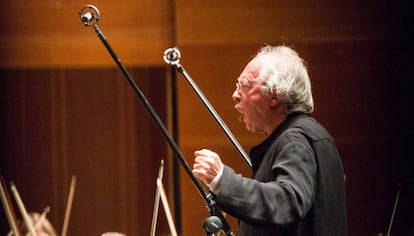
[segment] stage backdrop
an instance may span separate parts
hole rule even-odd
[[[392,231],[392,235],[407,235],[413,220],[411,199],[412,177],[408,162],[412,155],[408,150],[409,135],[413,130],[409,109],[413,106],[413,97],[409,91],[410,70],[412,52],[409,48],[409,8],[404,1],[350,1],[345,2],[309,1],[292,2],[260,0],[235,1],[165,0],[121,1],[29,1],[18,0],[3,3],[0,18],[0,78],[1,130],[0,169],[7,182],[14,181],[29,211],[41,211],[48,205],[51,209],[48,217],[60,232],[63,222],[71,176],[77,175],[77,184],[70,221],[68,235],[96,235],[108,231],[119,231],[132,235],[149,235],[155,192],[155,181],[161,159],[165,159],[167,167],[164,181],[177,228],[181,235],[203,235],[202,222],[209,214],[202,199],[180,164],[176,163],[167,144],[100,41],[92,27],[83,27],[77,12],[86,4],[95,4],[101,12],[99,26],[125,65],[176,138],[187,162],[191,165],[194,150],[206,147],[216,150],[225,162],[245,176],[251,176],[250,170],[184,78],[163,62],[162,53],[169,47],[178,46],[182,54],[182,64],[247,151],[264,138],[260,135],[248,133],[240,123],[231,98],[236,78],[259,48],[266,44],[284,44],[294,47],[307,62],[312,82],[316,107],[314,115],[329,129],[336,140],[345,167],[349,236],[376,235],[387,230],[397,192],[401,190]],[[167,235],[169,231],[161,208],[157,235]],[[0,216],[1,236],[9,231],[3,212]],[[227,216],[233,230],[237,231],[237,219]]]

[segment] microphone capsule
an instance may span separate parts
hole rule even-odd
[[[85,14],[81,17],[81,21],[85,23],[87,23],[93,20],[93,14],[92,14],[89,12]]]
[[[178,66],[179,62],[180,64],[181,55],[180,50],[179,52],[178,48],[174,47],[175,48],[169,48],[166,50],[164,52],[163,58],[166,63],[170,65],[173,65]]]
[[[220,218],[216,216],[211,216],[204,220],[204,222],[203,225],[206,231],[210,233],[215,233],[219,232],[222,228],[222,222]]]
[[[100,14],[98,9],[93,5],[87,5],[80,9],[79,14],[81,22],[86,26],[96,25],[100,18]]]

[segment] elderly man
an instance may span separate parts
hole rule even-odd
[[[235,173],[233,169],[223,164],[219,155],[211,150],[205,149],[195,151],[193,174],[209,187],[216,196],[216,201],[222,210],[240,220],[238,232],[239,236],[295,235],[320,236],[347,236],[345,187],[343,166],[333,138],[323,126],[310,116],[314,109],[310,79],[304,62],[294,50],[286,46],[264,46],[247,65],[237,80],[235,90],[232,96],[236,103],[235,108],[240,114],[240,121],[244,123],[247,131],[264,133],[265,137],[264,141],[252,148],[250,152],[253,174],[252,178],[247,178]]]

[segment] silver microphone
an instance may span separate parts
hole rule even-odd
[[[98,9],[93,5],[87,5],[80,9],[79,14],[81,22],[86,26],[96,25],[100,18],[100,13]]]
[[[213,216],[215,215],[208,217],[203,223],[203,225],[205,229],[208,233],[214,233],[214,234],[219,232],[222,228],[222,223],[221,219],[217,216]]]
[[[173,47],[175,48],[169,48],[166,50],[164,52],[163,58],[166,63],[170,65],[173,65],[178,66],[180,62],[181,56],[181,54],[177,47]]]
[[[81,17],[81,21],[85,24],[86,22],[86,24],[94,19],[94,16],[89,12],[87,13],[82,16]]]

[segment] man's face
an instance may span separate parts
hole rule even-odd
[[[270,103],[270,98],[262,93],[258,85],[259,81],[258,80],[259,72],[263,63],[263,58],[255,58],[248,63],[243,71],[240,75],[237,81],[235,90],[232,97],[236,102],[235,109],[241,114],[239,120],[245,124],[246,129],[252,132],[265,132],[265,127],[267,119],[269,119],[268,114],[270,108],[269,101]]]

